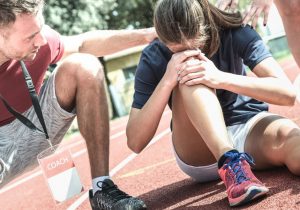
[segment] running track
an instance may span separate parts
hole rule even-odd
[[[139,155],[132,153],[127,147],[126,142],[125,129],[128,118],[124,117],[111,122],[110,166],[110,174],[119,187],[128,193],[142,198],[146,203],[149,209],[229,209],[224,186],[218,181],[202,184],[197,184],[179,170],[174,159],[170,142],[170,133],[169,124],[171,116],[170,110],[166,109],[157,132],[150,145]],[[0,210],[20,210],[24,209],[28,210],[53,209],[61,210],[90,209],[87,192],[90,186],[90,175],[88,163],[88,158],[84,141],[81,136],[78,134],[63,142],[70,147],[82,181],[85,187],[85,192],[57,206],[53,201],[39,167],[23,175],[11,183],[0,190]],[[259,202],[255,202],[241,207],[243,209],[300,209],[300,178],[292,175],[284,168],[260,172],[255,173],[270,189],[270,194]],[[278,113],[291,118],[300,125],[300,104],[297,104],[293,107],[287,107],[271,106],[271,111]],[[300,78],[295,79],[300,72],[292,58],[281,62],[281,64],[291,80],[300,88]]]

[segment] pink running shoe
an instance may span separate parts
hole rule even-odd
[[[228,198],[230,206],[234,206],[241,205],[253,200],[266,194],[270,190],[262,184],[254,175],[251,170],[249,163],[254,165],[253,158],[248,154],[246,153],[228,152],[224,154],[227,158],[224,164],[218,171],[221,178],[226,186]]]

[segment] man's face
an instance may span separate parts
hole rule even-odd
[[[44,25],[44,21],[43,17],[41,13],[36,15],[24,14],[17,15],[16,21],[14,23],[0,29],[0,58],[8,60],[12,59],[19,60],[21,59],[26,60],[33,60],[35,57],[40,47],[46,44],[47,42],[43,34],[42,33],[42,29]]]

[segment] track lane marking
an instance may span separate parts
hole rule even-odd
[[[175,158],[173,158],[154,164],[138,169],[127,173],[123,175],[116,177],[117,179],[120,178],[125,178],[134,176],[142,174],[146,172],[146,171],[162,165],[164,165],[171,162],[175,161]]]
[[[134,153],[133,153],[130,155],[120,163],[114,168],[110,171],[110,175],[111,177],[113,176],[124,167],[138,155]],[[69,210],[76,210],[87,198],[88,200],[88,192],[90,191],[87,191],[70,206],[66,209]],[[160,133],[154,137],[150,143],[149,143],[145,149],[146,149],[166,135],[172,132],[170,130],[169,128]]]

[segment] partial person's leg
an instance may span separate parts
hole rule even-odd
[[[100,63],[97,58],[86,54],[75,54],[66,58],[61,65],[59,65],[56,75],[55,86],[56,94],[58,102],[63,109],[70,112],[72,110],[76,107],[77,118],[79,129],[86,142],[90,162],[92,179],[93,178],[110,174],[108,166],[109,160],[109,122],[107,102],[104,83],[104,74]]]
[[[300,46],[299,42],[300,34],[300,1],[298,0],[275,0],[274,2],[280,14],[283,21],[284,26],[286,33],[287,38],[290,49],[299,67],[300,67]]]
[[[219,172],[221,178],[226,186],[229,202],[231,206],[239,205],[252,200],[266,193],[269,190],[252,174],[248,161],[248,156],[237,151],[233,151],[233,144],[229,139],[220,104],[214,92],[208,88],[200,85],[191,87],[181,85],[174,90],[172,96],[173,128],[173,143],[177,157],[178,166],[186,173],[197,180],[204,181],[201,175],[206,179],[208,172],[211,177],[215,176],[211,167],[199,167],[205,165],[210,164],[218,160]],[[196,178],[192,176],[201,176]]]
[[[174,149],[175,156],[179,167],[184,172],[195,180],[199,182],[205,182],[215,180],[219,178],[218,171],[217,163],[216,163],[218,159],[212,153],[209,149],[199,133],[196,129],[187,115],[183,100],[181,93],[177,87],[172,94],[172,138]]]
[[[248,135],[246,140],[245,147],[245,151],[253,156],[256,162],[255,168],[260,169],[264,169],[276,166],[281,166],[286,165],[293,174],[300,175],[300,130],[297,124],[290,120],[276,115],[264,117],[264,118],[255,123]]]
[[[0,158],[4,162],[5,166],[4,174],[0,175],[0,187],[7,183],[19,175],[37,166],[37,158],[38,154],[50,146],[43,133],[31,130],[17,119],[7,125],[0,127]],[[74,109],[72,112],[68,112],[62,109],[58,103],[55,94],[54,82],[56,74],[55,70],[44,83],[39,94],[39,102],[41,107],[49,137],[53,145],[56,145],[60,143],[71,124],[75,116]],[[22,114],[29,119],[33,124],[42,129],[36,113],[33,107],[32,107]]]
[[[147,208],[142,200],[130,196],[120,190],[109,178],[109,121],[107,99],[105,88],[104,72],[100,63],[96,57],[86,54],[73,54],[65,59],[62,64],[58,67],[58,71],[56,77],[56,85],[55,87],[57,99],[63,109],[70,111],[76,107],[77,117],[79,129],[86,142],[90,162],[93,190],[89,190],[89,195],[91,206],[93,210],[104,209],[130,209],[134,210],[143,209]]]

